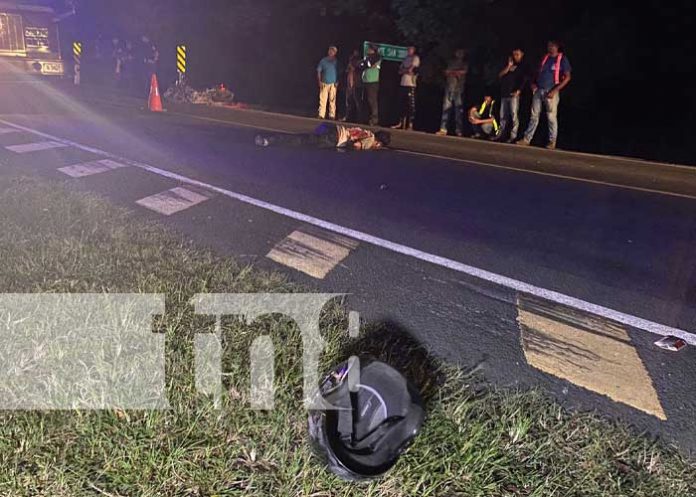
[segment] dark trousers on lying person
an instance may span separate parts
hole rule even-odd
[[[314,133],[296,134],[277,134],[266,137],[270,145],[276,145],[296,147],[311,146],[321,148],[335,148],[337,145],[338,138],[335,126],[319,127]]]

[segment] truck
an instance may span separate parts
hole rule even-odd
[[[60,18],[56,16],[55,10],[50,6],[36,2],[32,3],[10,2],[0,0],[0,75],[21,74],[28,74],[51,77],[61,77],[65,75],[65,66],[61,56],[58,22]]]

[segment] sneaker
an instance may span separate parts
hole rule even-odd
[[[269,140],[266,138],[260,135],[256,135],[255,140],[255,144],[260,147],[268,147],[269,145]]]
[[[403,126],[401,122],[396,124],[392,126],[391,125],[391,129],[403,129]]]
[[[464,136],[463,132],[459,131],[457,131],[456,134],[457,137],[462,137]]]
[[[514,144],[516,141],[517,140],[516,137],[512,137],[512,135],[508,140],[504,141],[509,144]]]
[[[436,135],[441,136],[446,136],[448,133],[449,132],[445,129],[441,129],[435,133]]]
[[[551,150],[555,150],[556,148],[556,142],[550,142],[546,145],[546,149]]]
[[[532,144],[524,138],[517,141],[516,144],[522,146],[528,146]]]

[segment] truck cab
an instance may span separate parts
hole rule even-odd
[[[19,74],[59,77],[65,75],[65,69],[61,55],[58,25],[55,11],[52,7],[38,3],[9,2],[0,0],[0,75]]]

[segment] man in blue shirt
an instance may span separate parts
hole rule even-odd
[[[530,145],[537,128],[542,107],[544,107],[547,115],[549,134],[546,148],[555,150],[558,131],[558,123],[557,112],[560,99],[560,92],[571,82],[571,65],[568,59],[560,50],[560,44],[556,41],[549,41],[546,55],[542,60],[538,74],[532,85],[533,96],[530,120],[523,139],[516,143],[520,145]]]
[[[328,102],[329,112],[329,119],[334,120],[336,117],[336,100],[338,84],[338,62],[336,57],[338,50],[334,45],[328,48],[328,55],[321,60],[317,67],[317,80],[319,88],[319,102],[318,117],[323,120],[326,116],[326,108]]]

